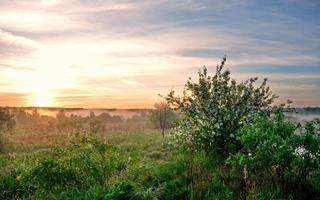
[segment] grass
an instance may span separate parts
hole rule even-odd
[[[0,199],[7,199],[122,199],[153,199],[162,197],[169,194],[172,195],[175,184],[182,184],[180,178],[183,178],[182,172],[184,156],[176,152],[172,152],[163,145],[163,140],[161,134],[156,131],[145,131],[147,132],[125,133],[115,133],[96,136],[99,138],[85,137],[78,137],[63,135],[52,135],[30,134],[31,140],[23,140],[23,134],[16,134],[10,135],[8,139],[9,143],[6,147],[6,152],[0,155],[1,166],[0,179]],[[167,179],[172,179],[173,182],[166,186]],[[56,142],[59,137],[64,142]],[[173,195],[171,199],[176,199]]]
[[[162,199],[166,200],[183,199],[197,200],[202,199],[282,199],[288,198],[277,188],[270,186],[261,188],[253,187],[249,190],[242,188],[242,178],[240,174],[232,175],[220,155],[201,152],[191,154],[179,149],[171,147],[168,142],[169,134],[164,139],[158,130],[149,130],[134,130],[130,132],[121,131],[110,133],[98,134],[94,136],[88,136],[59,133],[34,132],[28,133],[22,132],[16,132],[6,136],[5,152],[0,153],[0,199],[96,199],[117,200],[126,199],[149,200]]]

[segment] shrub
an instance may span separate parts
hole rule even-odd
[[[133,183],[124,180],[120,180],[115,182],[111,185],[110,186],[109,191],[105,196],[104,198],[109,200],[113,200],[132,199],[136,199],[134,198],[136,194],[135,192]]]
[[[6,174],[2,173],[0,175],[0,199],[14,199],[18,196],[21,196],[28,192],[25,187],[21,184],[20,177],[16,171],[12,171]]]
[[[216,73],[212,76],[209,75],[206,67],[199,71],[198,76],[198,81],[194,82],[191,78],[187,81],[182,97],[176,96],[174,91],[171,91],[166,98],[167,102],[182,113],[183,119],[178,126],[176,135],[178,142],[189,149],[194,150],[218,151],[223,153],[227,152],[231,152],[237,149],[238,145],[235,140],[239,130],[246,124],[252,122],[255,115],[266,116],[270,114],[272,109],[271,104],[276,96],[274,96],[266,85],[266,78],[259,87],[255,87],[254,84],[258,78],[252,78],[244,82],[238,83],[230,78],[230,72],[224,69],[226,59],[224,58],[220,65],[216,66]]]
[[[307,122],[300,131],[300,124],[292,122],[286,121],[283,115],[279,114],[270,118],[258,118],[253,125],[246,125],[242,130],[237,139],[242,144],[243,148],[236,154],[230,157],[227,161],[236,170],[243,173],[243,177],[247,187],[254,186],[264,186],[276,184],[281,188],[284,193],[290,194],[299,197],[316,195],[319,190],[312,186],[312,182],[309,181],[316,173],[320,166],[320,120]]]
[[[54,188],[60,185],[68,186],[69,185],[73,185],[81,183],[81,180],[78,179],[82,176],[80,176],[80,172],[68,165],[67,163],[60,160],[53,159],[51,158],[46,158],[48,159],[41,160],[39,164],[35,167],[34,167],[30,173],[26,178],[29,181],[39,186],[44,187],[48,189],[50,188]]]

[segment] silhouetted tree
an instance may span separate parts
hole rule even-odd
[[[0,107],[0,150],[2,149],[3,143],[3,138],[2,138],[4,133],[12,131],[16,123],[14,115],[11,112],[9,108],[5,107]]]
[[[11,113],[9,108],[5,107],[0,107],[0,132],[3,132],[12,131],[16,123],[14,115]]]
[[[164,137],[165,131],[166,129],[171,128],[174,126],[174,122],[177,118],[177,116],[174,112],[169,106],[168,104],[164,102],[162,102],[154,104],[155,110],[152,111],[151,115],[151,119],[155,126],[157,128],[161,129],[162,136]]]
[[[102,121],[98,119],[91,119],[89,123],[90,133],[95,134],[99,132],[104,132],[105,130],[105,122]]]

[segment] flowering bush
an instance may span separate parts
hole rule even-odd
[[[237,83],[236,81],[230,78],[230,72],[224,69],[226,58],[224,58],[220,65],[216,66],[216,73],[212,76],[209,75],[206,67],[199,71],[198,75],[199,77],[196,83],[190,77],[185,86],[182,97],[176,96],[174,91],[171,91],[166,98],[168,103],[183,115],[183,119],[177,128],[176,134],[178,142],[189,149],[195,150],[218,151],[223,153],[232,152],[239,148],[239,145],[235,139],[241,127],[253,121],[254,115],[265,116],[270,115],[272,108],[271,104],[276,96],[274,96],[266,85],[267,79],[264,79],[260,86],[256,87],[254,85],[258,78],[252,78],[244,82]]]

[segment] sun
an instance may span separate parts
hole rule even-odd
[[[38,92],[31,96],[30,101],[30,102],[33,106],[42,107],[47,107],[52,106],[53,100],[53,98],[52,94],[51,94],[47,92]]]

